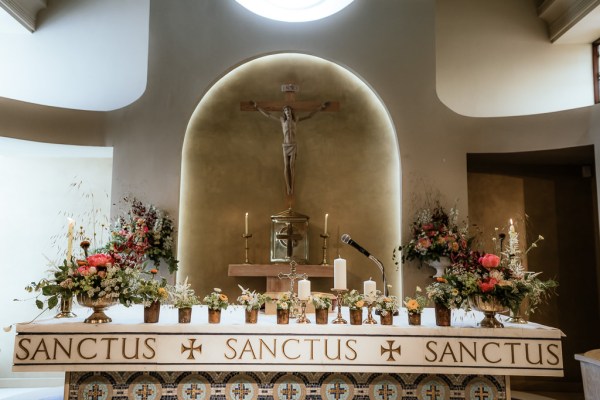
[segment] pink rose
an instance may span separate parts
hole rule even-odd
[[[500,259],[497,255],[488,253],[481,257],[478,260],[481,265],[489,269],[498,267],[500,263]]]
[[[101,266],[108,266],[108,264],[112,264],[113,260],[111,256],[106,254],[95,254],[88,257],[87,260],[89,266],[94,266],[92,267]]]
[[[427,238],[420,238],[418,241],[419,246],[426,249],[430,247],[431,245],[431,241]]]

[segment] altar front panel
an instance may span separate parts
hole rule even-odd
[[[423,326],[412,327],[406,324],[406,313],[394,319],[395,326],[367,325],[300,325],[293,322],[289,325],[277,325],[273,316],[261,315],[257,325],[243,324],[243,309],[235,307],[225,313],[222,323],[217,325],[206,324],[206,308],[197,306],[192,324],[176,324],[176,311],[163,308],[160,324],[143,324],[136,320],[139,309],[114,309],[109,312],[116,322],[103,325],[89,325],[76,320],[61,322],[54,320],[18,326],[14,355],[14,371],[260,371],[413,373],[554,376],[562,376],[561,331],[534,324],[508,326],[503,329],[485,329],[476,327],[480,314],[456,315],[452,327],[435,327],[430,309],[425,312]]]

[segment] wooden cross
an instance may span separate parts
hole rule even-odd
[[[266,111],[282,111],[285,106],[289,106],[296,112],[310,112],[319,109],[323,103],[319,101],[297,101],[295,97],[296,94],[299,90],[299,86],[292,83],[281,85],[281,90],[284,94],[284,101],[257,101],[256,106]],[[258,111],[253,101],[245,101],[240,103],[240,111]],[[340,103],[337,101],[330,101],[322,111],[331,112],[337,112],[340,108]]]

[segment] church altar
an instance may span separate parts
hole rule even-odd
[[[279,399],[314,398],[342,399],[361,398],[402,399],[510,399],[510,375],[547,376],[562,376],[561,330],[536,324],[514,325],[507,323],[505,329],[486,329],[476,327],[482,314],[454,312],[452,327],[435,327],[433,309],[425,309],[422,326],[408,326],[405,308],[394,319],[394,326],[370,325],[315,325],[314,315],[308,314],[311,324],[277,325],[275,316],[260,314],[258,324],[245,324],[243,309],[234,305],[223,312],[222,324],[207,324],[207,307],[194,307],[191,324],[178,324],[176,310],[162,307],[160,323],[143,324],[141,307],[115,307],[106,311],[114,322],[100,325],[83,324],[83,318],[67,320],[53,319],[18,325],[13,358],[13,371],[66,371],[65,399],[200,399],[216,396],[244,399],[269,398]],[[84,318],[88,310],[77,308],[76,313]],[[348,319],[348,310],[343,308],[343,313]],[[330,322],[337,316],[331,312]]]

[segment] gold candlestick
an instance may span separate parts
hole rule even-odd
[[[323,247],[322,245],[323,253],[323,259],[320,265],[325,266],[329,265],[327,261],[327,239],[328,239],[330,235],[328,233],[327,233],[320,234],[320,237],[323,238]]]
[[[245,233],[241,235],[245,240],[245,264],[250,264],[248,254],[249,247],[248,244],[248,239],[252,237],[252,234],[250,233]]]
[[[363,322],[363,324],[377,324],[377,321],[373,318],[372,314],[373,302],[367,302],[368,311],[367,320],[366,318]]]
[[[336,295],[337,299],[337,303],[338,313],[336,318],[331,322],[334,324],[347,324],[346,320],[342,318],[341,310],[342,304],[342,294],[348,291],[348,289],[337,289],[333,288],[335,289],[331,289]]]
[[[305,300],[300,300],[301,304],[301,314],[299,317],[296,322],[300,324],[310,324],[311,322],[306,316],[306,305],[307,301]]]

